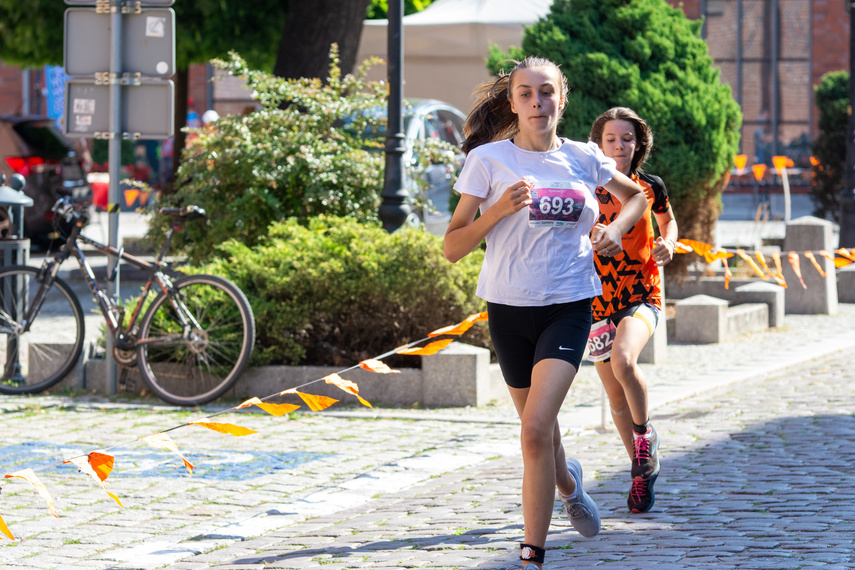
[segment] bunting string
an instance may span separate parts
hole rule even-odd
[[[150,434],[105,448],[76,455],[55,463],[24,469],[5,475],[5,479],[20,478],[30,483],[46,503],[49,511],[54,517],[59,517],[52,497],[36,473],[70,463],[77,467],[79,472],[93,479],[120,507],[124,508],[121,500],[107,489],[105,481],[114,468],[114,457],[106,452],[141,442],[153,447],[169,450],[178,456],[189,473],[193,473],[194,465],[186,459],[168,433],[185,427],[198,426],[220,433],[240,437],[250,435],[258,432],[249,428],[229,423],[209,421],[219,416],[253,406],[257,407],[270,415],[278,417],[291,413],[300,408],[298,404],[268,402],[273,399],[295,394],[312,411],[322,411],[339,401],[333,398],[303,392],[307,387],[322,382],[332,385],[353,396],[365,407],[374,407],[360,395],[356,382],[344,379],[341,375],[359,368],[379,374],[399,374],[381,360],[395,354],[410,355],[432,355],[445,348],[456,339],[452,338],[435,339],[441,336],[460,336],[469,330],[475,323],[488,320],[486,312],[471,315],[459,323],[441,328],[429,333],[427,337],[414,341],[334,373],[261,398],[253,397],[236,406]],[[11,540],[16,540],[4,520],[0,515],[0,534]]]
[[[788,287],[783,275],[781,258],[784,253],[790,265],[803,288],[807,288],[801,272],[800,253],[808,260],[821,277],[827,277],[816,258],[816,254],[831,261],[837,269],[855,263],[855,249],[839,248],[834,250],[833,254],[825,250],[797,252],[798,251],[776,252],[772,254],[775,270],[771,269],[767,263],[764,254],[760,251],[752,251],[754,258],[745,250],[741,248],[732,249],[722,248],[716,248],[709,244],[688,239],[680,239],[676,244],[675,253],[695,253],[703,257],[708,264],[720,259],[724,265],[725,289],[729,289],[729,283],[732,278],[732,273],[727,260],[732,257],[737,256],[748,264],[750,268],[760,279],[767,280],[771,279],[783,287]]]

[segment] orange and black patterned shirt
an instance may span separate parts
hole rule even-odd
[[[593,299],[592,305],[594,322],[600,321],[629,306],[643,303],[647,303],[662,310],[661,286],[659,272],[651,253],[654,246],[654,235],[651,212],[659,214],[668,212],[670,206],[666,188],[661,178],[643,173],[636,173],[630,177],[643,188],[649,206],[641,218],[622,238],[622,252],[614,256],[594,255],[595,265],[602,282],[603,294]],[[608,225],[617,217],[621,208],[620,202],[601,186],[596,191],[600,212],[598,223]]]

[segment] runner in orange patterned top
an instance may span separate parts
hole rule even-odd
[[[594,322],[600,321],[623,308],[641,303],[647,303],[662,311],[662,299],[659,269],[651,253],[654,248],[654,232],[650,211],[658,215],[669,215],[673,218],[665,186],[661,178],[643,173],[632,173],[631,178],[643,188],[648,202],[648,208],[644,215],[629,232],[622,237],[623,252],[612,256],[595,255],[594,262],[603,284],[603,294],[595,298],[592,305]],[[598,223],[607,225],[620,213],[621,203],[602,187],[596,189],[600,212]]]
[[[664,184],[660,178],[639,172],[653,145],[653,136],[646,124],[632,109],[616,107],[601,115],[592,126],[590,139],[599,145],[606,156],[615,160],[618,171],[628,175],[643,187],[649,204],[646,213],[622,239],[622,251],[604,251],[594,256],[596,267],[602,279],[603,294],[593,300],[593,322],[589,338],[589,360],[593,360],[609,399],[613,420],[630,457],[632,482],[627,503],[630,513],[647,512],[653,505],[655,497],[653,487],[660,470],[658,455],[659,437],[649,422],[647,383],[637,363],[639,355],[655,329],[662,309],[661,285],[658,266],[669,263],[673,257],[678,228],[671,209]],[[600,215],[597,227],[609,225],[621,211],[621,204],[605,189],[597,188]],[[661,236],[655,239],[650,212],[656,217]]]

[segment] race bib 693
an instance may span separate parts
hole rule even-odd
[[[529,207],[529,227],[575,227],[581,216],[585,204],[586,192],[585,187],[578,187],[566,182],[545,182],[531,189],[532,203]]]

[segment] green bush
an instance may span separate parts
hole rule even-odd
[[[813,179],[811,195],[815,209],[813,214],[823,219],[830,216],[840,223],[841,201],[844,183],[846,152],[846,137],[848,122],[847,110],[849,103],[849,73],[844,70],[824,74],[815,89],[815,101],[819,113],[818,124],[820,133],[812,145],[813,154],[818,164],[812,166]]]
[[[442,257],[442,239],[417,229],[404,228],[390,235],[376,223],[361,223],[350,217],[318,216],[305,223],[295,219],[271,225],[269,234],[251,248],[233,239],[219,246],[221,255],[197,271],[222,275],[234,281],[246,294],[253,308],[257,324],[257,337],[253,364],[320,365],[349,366],[424,337],[433,330],[461,321],[470,314],[484,310],[484,302],[473,295],[483,255],[479,249],[456,264],[450,264]],[[489,346],[486,327],[477,325],[460,340],[480,346]]]
[[[520,59],[526,55],[546,57],[560,65],[569,82],[570,90],[566,111],[559,127],[560,134],[576,140],[587,140],[592,122],[601,113],[614,106],[632,107],[654,130],[654,150],[645,170],[662,177],[666,183],[682,236],[709,243],[720,208],[719,195],[737,149],[742,116],[728,86],[721,83],[719,73],[700,34],[701,22],[688,20],[680,10],[671,7],[663,0],[555,0],[547,17],[525,29],[521,48],[511,48],[507,54],[493,48],[487,66],[494,70],[508,66],[506,58]]]

